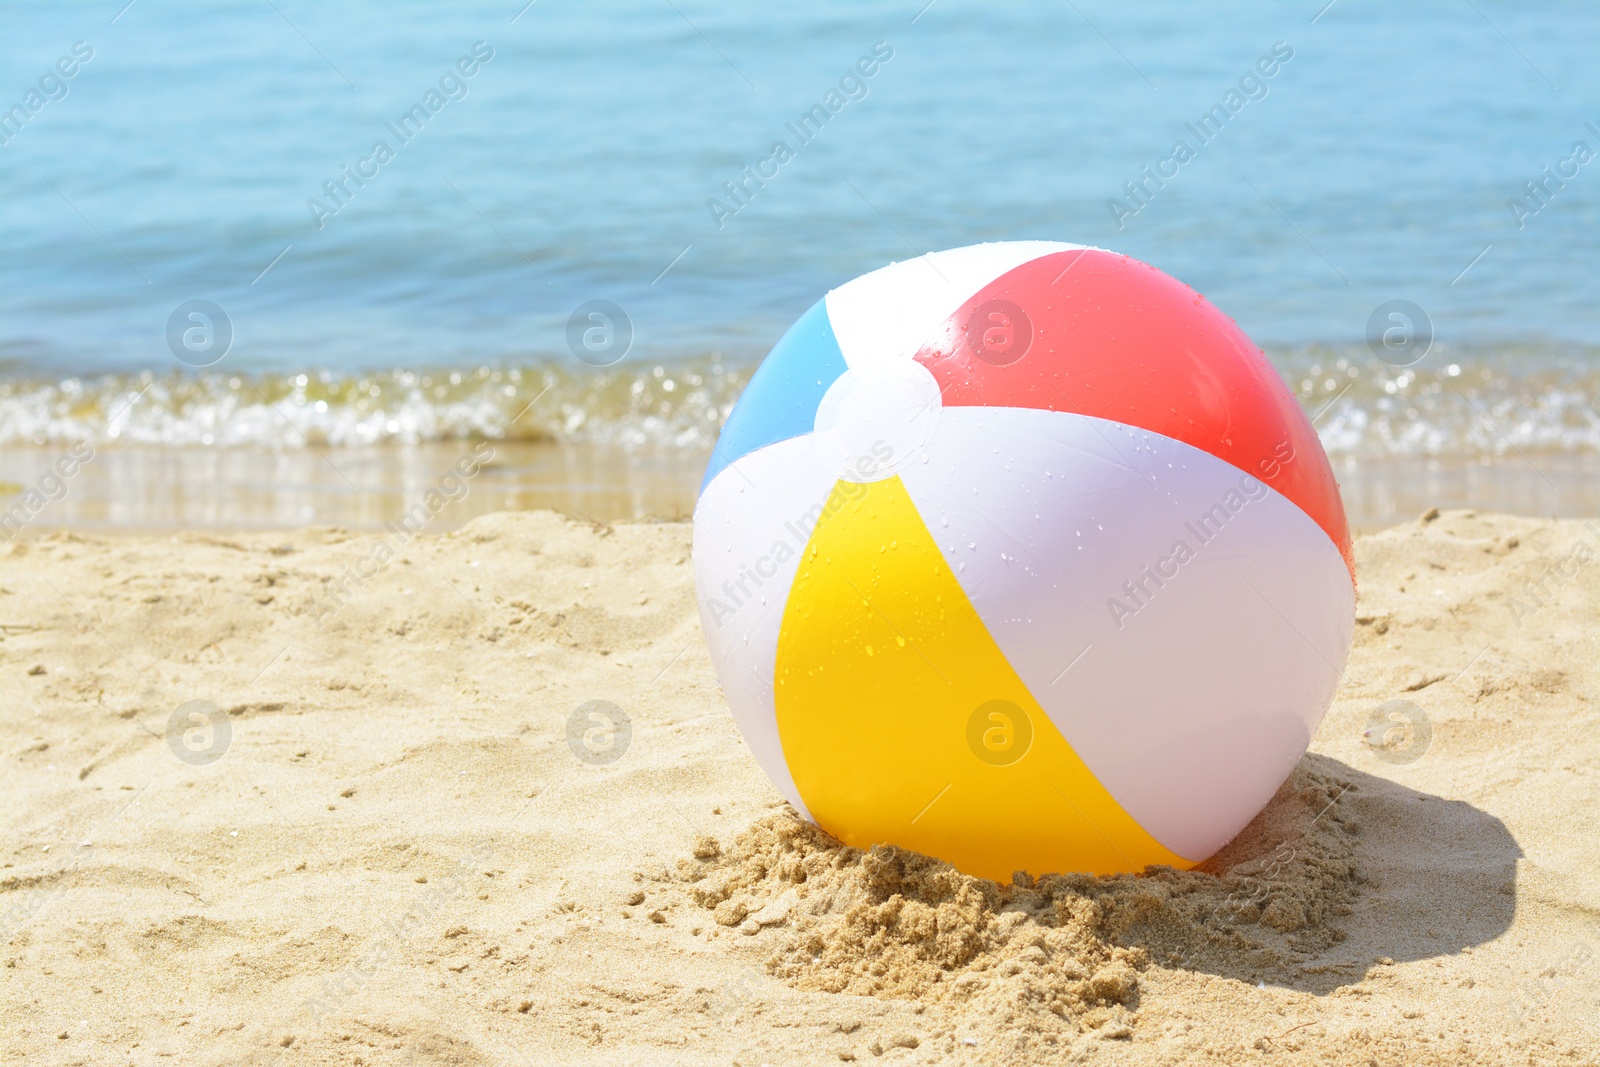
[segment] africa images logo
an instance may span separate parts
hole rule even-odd
[[[1184,566],[1196,558],[1198,551],[1217,537],[1231,520],[1248,504],[1265,498],[1271,490],[1263,481],[1250,474],[1243,474],[1235,487],[1228,490],[1221,499],[1191,521],[1185,522],[1184,528],[1196,541],[1192,546],[1186,538],[1177,539],[1168,554],[1155,561],[1154,566],[1142,566],[1139,575],[1123,582],[1121,589],[1127,600],[1112,596],[1105,603],[1118,630],[1123,629],[1128,618],[1136,615],[1151,603],[1166,583],[1177,578]],[[1293,461],[1296,455],[1288,442],[1278,442],[1271,457],[1259,461],[1258,468],[1268,481],[1277,477],[1283,466]]]

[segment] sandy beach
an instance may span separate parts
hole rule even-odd
[[[1,14],[0,450],[0,1067],[729,1067],[1095,1064],[1111,1067],[1600,1067],[1600,109],[1600,5],[1482,4],[806,4],[113,4],[8,4]]]
[[[694,607],[687,523],[591,524],[547,512],[487,515],[439,537],[312,528],[290,533],[135,535],[45,534],[0,548],[5,832],[0,894],[5,1059],[45,1064],[997,1063],[1580,1064],[1600,1060],[1600,851],[1595,835],[1600,525],[1449,511],[1358,538],[1359,628],[1344,682],[1309,753],[1265,813],[1202,870],[1106,879],[1055,877],[982,883],[910,852],[847,850],[794,819],[743,747],[713,677]],[[393,557],[347,576],[383,540]],[[1376,708],[1410,702],[1372,728]]]

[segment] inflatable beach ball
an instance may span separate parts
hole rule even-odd
[[[1189,288],[1145,263],[1103,250],[1041,241],[964,247],[890,265],[828,292],[776,343],[736,404],[715,447],[695,509],[693,558],[701,615],[717,674],[745,742],[796,811],[853,847],[892,843],[941,858],[970,874],[1006,881],[1014,871],[1119,873],[1158,863],[1186,869],[1212,855],[1258,813],[1295,766],[1331,700],[1351,643],[1355,592],[1348,527],[1333,474],[1311,425],[1277,373],[1234,322]]]

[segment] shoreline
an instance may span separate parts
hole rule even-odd
[[[35,537],[51,529],[139,533],[248,530],[290,530],[312,523],[375,531],[426,504],[429,532],[454,530],[487,513],[547,509],[590,521],[673,521],[691,516],[709,449],[630,448],[619,445],[488,440],[462,440],[421,444],[336,448],[265,449],[120,445],[99,447],[64,480],[55,500],[41,490],[39,507],[22,510],[21,537]],[[1402,456],[1373,459],[1334,454],[1332,461],[1353,531],[1372,532],[1412,519],[1433,506],[1562,519],[1600,516],[1600,453],[1516,452],[1499,458]],[[69,453],[53,446],[11,446],[0,452],[0,520]],[[471,477],[458,476],[463,461],[475,468]]]

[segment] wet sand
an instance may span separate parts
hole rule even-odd
[[[103,446],[65,485],[64,494],[37,510],[26,524],[33,533],[62,528],[93,530],[288,529],[315,523],[365,530],[379,528],[424,499],[459,462],[487,444],[493,457],[459,488],[449,487],[447,504],[430,515],[428,530],[440,533],[495,511],[546,509],[598,521],[687,518],[692,512],[709,449],[633,448],[588,443],[454,442],[345,448],[325,446],[264,450],[249,448]],[[1573,518],[1600,514],[1600,454],[1526,451],[1497,458],[1335,457],[1334,464],[1353,528],[1369,532],[1413,518],[1431,506],[1469,508],[1549,518]],[[0,514],[13,506],[67,450],[30,446],[0,450]]]
[[[460,441],[404,446],[294,448],[275,451],[240,448],[103,447],[67,481],[64,495],[42,507],[27,525],[35,532],[63,528],[95,530],[288,529],[315,523],[370,531],[394,520],[437,490],[447,502],[429,516],[428,529],[435,533],[457,528],[476,517],[499,511],[546,509],[597,521],[687,518],[691,513],[705,464],[705,453],[625,449],[599,445]],[[0,462],[0,513],[16,504],[65,452],[61,448],[6,448]],[[488,455],[474,475],[461,477],[457,465]]]

